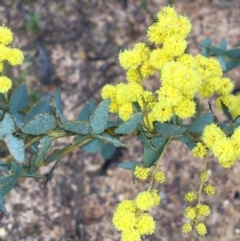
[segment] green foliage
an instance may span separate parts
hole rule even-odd
[[[207,112],[205,113],[193,121],[193,123],[189,126],[187,130],[190,132],[194,133],[198,133],[198,134],[202,133],[204,128],[205,128],[205,126],[210,124],[212,123],[214,119],[214,115],[210,112]]]
[[[88,122],[80,121],[75,121],[73,122],[68,122],[64,123],[59,126],[60,128],[65,130],[68,131],[72,132],[72,133],[84,135],[88,134],[90,131],[90,127]]]
[[[67,122],[67,120],[63,113],[63,108],[62,103],[60,90],[57,90],[52,97],[51,101],[55,111],[57,119],[59,119],[59,121],[63,123]]]
[[[186,128],[177,126],[172,124],[164,123],[155,123],[154,126],[156,131],[161,134],[167,137],[173,136],[177,136],[181,135],[185,132]]]
[[[92,133],[95,134],[99,134],[103,133],[106,128],[107,128],[108,118],[108,114],[109,106],[110,102],[109,99],[105,99],[107,100],[103,100],[96,109],[90,119],[90,125],[92,129]]]
[[[101,152],[103,145],[103,144],[102,140],[95,138],[93,139],[89,142],[84,145],[83,145],[81,149],[89,153],[96,153]]]
[[[24,162],[25,156],[24,140],[22,138],[15,136],[13,135],[15,134],[8,134],[5,136],[5,140],[4,140],[7,146],[9,151],[15,160],[16,160],[21,163]]]
[[[210,38],[205,38],[201,43],[202,51],[202,55],[206,56],[207,57],[212,56],[217,57],[220,62],[221,65],[224,72],[225,73],[239,66],[240,64],[240,47],[238,47],[231,49],[227,50],[227,43],[226,39],[224,39],[220,42],[219,47],[213,46],[212,47],[212,42]]]
[[[27,123],[23,126],[22,131],[25,134],[34,135],[38,135],[45,134],[49,131],[53,129],[56,125],[56,119],[53,115],[49,114],[44,114],[36,117],[32,120]]]
[[[153,123],[153,129],[149,129],[143,121],[147,114],[142,111],[138,103],[134,101],[133,105],[134,113],[130,119],[124,122],[119,119],[116,122],[108,118],[110,99],[103,100],[98,106],[92,101],[87,102],[74,121],[68,121],[63,112],[63,108],[60,91],[58,90],[53,94],[50,103],[40,100],[31,107],[29,106],[28,97],[26,86],[22,83],[13,93],[9,101],[5,98],[4,94],[0,94],[0,142],[6,146],[8,152],[5,156],[1,157],[0,164],[0,171],[5,174],[0,176],[0,209],[5,215],[4,197],[15,185],[19,177],[38,178],[46,178],[36,173],[37,169],[50,163],[55,162],[47,181],[50,179],[59,161],[69,153],[80,148],[84,151],[91,153],[100,153],[104,159],[110,159],[114,153],[117,147],[127,147],[119,140],[122,136],[135,134],[140,139],[143,145],[143,156],[142,160],[120,163],[119,166],[125,169],[131,170],[134,183],[135,181],[134,169],[142,163],[146,167],[158,166],[164,152],[171,140],[177,140],[183,142],[192,150],[196,145],[205,127],[214,122],[219,125],[226,135],[231,136],[236,128],[240,127],[240,116],[233,120],[227,107],[222,102],[222,109],[229,121],[228,125],[219,121],[214,114],[209,102],[209,110],[201,115],[196,117],[190,124],[186,124],[175,115],[170,121],[164,123],[156,122]],[[227,50],[227,44],[226,40],[221,41],[218,47],[212,46],[211,39],[205,39],[201,44],[204,56],[214,56],[218,58],[225,72],[230,70],[240,64],[240,52],[239,48]],[[56,138],[74,136],[72,143],[62,148],[49,153],[49,149]],[[25,151],[28,148],[31,157],[26,160]]]
[[[102,148],[101,153],[102,157],[106,160],[110,159],[114,153],[116,149],[116,147],[111,143],[106,143]]]
[[[28,95],[26,85],[22,84],[18,86],[18,87],[13,93],[10,100],[9,107],[9,111],[12,115],[12,116],[15,121],[16,125],[20,128],[24,125],[25,115],[26,117],[26,112],[28,105]]]
[[[91,116],[94,112],[96,108],[96,104],[92,101],[88,101],[90,102],[87,102],[77,117],[76,120],[83,121],[89,121]]]
[[[143,113],[138,113],[135,115],[129,120],[120,125],[119,126],[119,127],[115,129],[115,133],[118,134],[128,134],[133,132],[138,129],[137,128],[137,127],[141,120],[143,115],[141,114]]]

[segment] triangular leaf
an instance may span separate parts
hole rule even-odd
[[[63,113],[63,107],[62,103],[60,90],[58,88],[58,91],[57,89],[52,97],[52,102],[56,113],[61,122],[63,123],[67,122],[67,120]]]
[[[12,134],[7,134],[5,138],[5,142],[7,146],[9,151],[14,158],[16,160],[21,163],[24,162],[25,158],[25,151],[24,144],[24,140],[17,137]]]
[[[11,115],[10,114],[5,112],[1,121],[0,122],[0,140],[3,140],[4,136],[12,133],[15,131],[15,125],[14,120],[13,120]]]
[[[51,144],[53,140],[48,136],[43,136],[39,141],[38,145],[37,146],[37,151],[35,159],[35,166],[39,166],[38,165],[44,158],[47,151],[51,145]]]
[[[235,48],[225,51],[224,55],[225,55],[231,58],[240,58],[240,48]]]
[[[226,62],[226,71],[223,73],[225,73],[239,66],[240,65],[240,61],[230,60]]]
[[[77,117],[76,120],[83,121],[87,121],[87,123],[90,119],[90,117],[94,112],[96,108],[96,106],[95,102],[91,101],[87,102],[83,108],[80,113]]]
[[[133,163],[131,162],[121,162],[123,163],[119,163],[118,166],[124,169],[131,170],[132,168]]]
[[[44,114],[39,116],[38,116],[23,126],[22,131],[24,133],[31,135],[37,135],[46,134],[46,133],[56,127],[56,120],[54,116],[50,114]]]
[[[81,149],[89,153],[96,153],[101,152],[101,151],[103,144],[101,140],[97,139],[92,139],[91,141],[81,147]]]
[[[91,117],[90,121],[90,125],[92,129],[93,134],[100,134],[104,132],[104,131],[107,127],[108,118],[109,106],[110,102],[109,99],[106,99],[102,101],[94,112],[92,116]]]
[[[220,48],[213,46],[208,46],[207,49],[213,53],[218,56],[221,55],[223,55],[224,51]]]
[[[11,114],[12,114],[15,121],[19,128],[21,128],[22,127],[24,123],[25,117],[26,116],[23,111],[24,110],[27,108],[28,104],[28,96],[27,89],[25,84],[21,84],[23,85],[19,85],[17,89],[14,92],[11,97],[9,105],[9,110]]]
[[[197,144],[188,137],[189,136],[184,135],[184,136],[176,138],[175,140],[181,141],[182,142],[186,144],[191,151],[196,145]]]
[[[114,153],[116,149],[116,147],[111,143],[106,143],[103,147],[101,151],[101,156],[102,154],[103,159],[107,160],[111,158]]]
[[[220,63],[223,70],[224,71],[226,71],[226,60],[223,56],[219,56],[218,59]]]
[[[26,123],[27,123],[31,120],[38,116],[38,115],[47,114],[45,113],[54,114],[54,112],[52,108],[48,102],[44,101],[40,101],[38,102],[31,108],[26,117],[25,122]]]
[[[118,140],[117,138],[110,135],[106,133],[104,133],[100,135],[93,135],[94,137],[100,139],[104,141],[106,141],[113,144],[113,145],[121,147],[126,147],[126,145],[125,145]]]
[[[138,125],[142,119],[143,114],[142,113],[138,113],[136,114],[129,120],[120,125],[119,127],[115,129],[115,133],[118,134],[128,134],[134,132],[137,128]]]
[[[205,126],[210,124],[213,123],[214,119],[214,115],[210,112],[206,112],[195,120],[194,121],[188,128],[188,131],[194,133],[198,133],[198,134],[202,133],[204,128],[205,128]]]
[[[155,122],[154,125],[155,130],[159,133],[165,136],[176,136],[181,135],[185,132],[186,128],[181,127],[166,123],[163,123]]]
[[[23,173],[23,167],[18,163],[14,161],[12,161],[11,166],[11,173],[14,174],[19,174]]]
[[[88,122],[80,121],[75,121],[73,122],[67,122],[60,125],[60,128],[77,134],[83,135],[87,135],[90,131],[90,127]]]
[[[212,41],[210,38],[206,38],[199,44],[203,47],[206,47],[211,45]]]
[[[220,48],[225,51],[226,49],[227,51],[227,40],[226,39],[222,39],[219,45]]]
[[[163,150],[166,144],[165,141],[162,145],[158,145],[158,147],[156,148],[152,145],[151,141],[146,138],[146,137],[142,130],[141,133],[141,139],[144,145],[143,162],[145,167],[150,167],[157,161]]]
[[[233,119],[231,113],[229,111],[227,106],[221,101],[221,105],[224,113],[225,115],[229,120],[233,121]]]

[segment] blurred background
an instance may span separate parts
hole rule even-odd
[[[146,29],[154,20],[159,9],[168,4],[173,4],[179,13],[188,16],[192,22],[193,27],[189,40],[188,52],[195,54],[200,52],[199,44],[205,37],[210,37],[216,46],[224,37],[228,43],[228,48],[240,46],[240,0],[168,0],[110,0],[106,1],[96,0],[0,0],[0,24],[4,24],[14,32],[14,47],[19,47],[26,57],[23,65],[8,70],[8,76],[13,78],[15,87],[23,82],[27,84],[31,103],[41,99],[49,99],[54,90],[60,87],[64,104],[64,112],[69,121],[78,114],[85,102],[91,99],[97,103],[101,101],[100,94],[101,88],[107,83],[117,83],[125,80],[125,72],[119,65],[117,58],[120,50],[133,46],[137,41],[146,40]],[[5,198],[8,217],[0,215],[0,240],[5,241],[116,241],[121,238],[111,225],[111,218],[117,203],[126,198],[134,198],[137,193],[147,187],[147,183],[141,181],[132,186],[131,172],[116,167],[119,161],[141,160],[142,148],[138,139],[126,138],[122,141],[129,146],[129,150],[122,150],[115,154],[111,165],[104,165],[104,161],[100,155],[88,154],[80,150],[71,154],[59,163],[50,182],[44,188],[44,181],[38,180],[22,179],[15,188]],[[194,159],[185,146],[177,142],[173,142],[164,157],[162,169],[167,174],[167,183],[157,186],[162,198],[162,204],[151,212],[156,220],[156,234],[146,237],[145,241],[179,241],[183,240],[240,241],[240,162],[236,164],[232,170],[222,170],[213,158],[209,166],[212,185],[218,190],[214,198],[205,198],[204,202],[211,206],[212,213],[205,221],[208,228],[208,235],[201,239],[194,234],[182,235],[180,229],[184,221],[183,212],[186,204],[183,197],[185,192],[198,189],[198,175],[202,167],[201,161]],[[228,73],[238,87],[240,86],[240,70],[238,68]],[[151,91],[155,89],[157,78],[153,76],[150,81],[144,81],[144,86]],[[69,140],[56,141],[52,151],[67,144]],[[40,174],[47,176],[53,165],[39,169]]]

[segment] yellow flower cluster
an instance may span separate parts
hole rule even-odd
[[[150,169],[149,168],[145,168],[138,166],[137,165],[134,171],[134,175],[138,178],[144,180],[146,180],[150,173]]]
[[[200,172],[200,179],[202,183],[204,183],[208,181],[209,177],[209,176],[206,172],[202,172],[201,174]]]
[[[205,193],[208,195],[213,196],[215,194],[215,190],[213,186],[209,184],[207,184],[204,188]]]
[[[141,166],[136,166],[135,170],[134,171],[134,175],[139,179],[146,180],[149,176],[153,177],[153,181],[154,180],[159,183],[161,183],[165,182],[166,178],[166,177],[165,173],[161,171],[151,172],[150,168],[140,167]]]
[[[206,217],[210,215],[211,211],[208,205],[205,205],[200,203],[193,207],[187,207],[184,212],[184,216],[185,218],[190,220],[190,223],[185,223],[182,227],[182,233],[187,233],[191,231],[192,230],[192,226],[195,225],[196,231],[197,229],[198,234],[204,236],[207,232],[205,224],[198,221],[202,218],[200,217]]]
[[[192,153],[194,157],[202,159],[207,153],[207,151],[206,147],[203,143],[199,142],[198,142],[196,146],[196,148],[195,146],[192,150]]]
[[[10,29],[9,29],[4,26],[0,26],[0,73],[4,73],[4,64],[6,60],[10,65],[14,66],[22,63],[24,58],[23,53],[18,49],[14,48],[10,48],[8,45],[12,43],[13,37],[13,35]],[[0,93],[7,93],[9,89],[10,89],[12,85],[12,81],[7,77],[3,75],[1,76],[0,77]]]
[[[227,94],[219,97],[216,102],[216,106],[220,109],[222,109],[222,103],[227,106],[229,111],[232,116],[233,119],[240,115],[240,110],[239,106],[240,100],[240,95],[238,96],[236,96],[231,94]]]
[[[197,195],[196,192],[190,191],[191,192],[187,192],[185,195],[185,201],[190,202],[191,202],[197,199]]]
[[[158,183],[162,183],[165,182],[166,178],[165,173],[161,171],[157,171],[154,175],[155,182],[156,180]]]
[[[231,137],[227,137],[225,133],[215,124],[213,123],[214,124],[207,125],[204,129],[202,139],[206,146],[211,149],[215,157],[218,158],[220,165],[225,168],[229,168],[233,166],[236,161],[236,160],[240,158],[240,128],[235,129],[234,132]]]
[[[142,100],[143,94],[144,94],[143,87],[139,84],[135,82],[131,82],[126,84],[122,83],[121,83],[115,86],[107,85],[103,87],[102,92],[102,98],[105,99],[109,98],[110,100],[110,104],[109,111],[113,113],[118,113],[120,118],[125,121],[129,119],[133,113],[133,110],[132,103],[135,102]]]
[[[187,38],[191,29],[191,23],[187,17],[178,15],[173,7],[164,7],[157,15],[157,21],[147,28],[147,34],[150,44],[139,42],[131,49],[124,50],[119,53],[119,60],[120,64],[126,71],[127,84],[120,83],[116,87],[107,85],[102,89],[102,99],[110,98],[110,112],[118,113],[120,118],[125,121],[129,119],[134,113],[132,102],[138,102],[145,114],[144,120],[149,129],[153,129],[153,121],[165,122],[170,120],[175,115],[182,119],[192,117],[195,113],[195,105],[194,96],[198,93],[203,97],[209,97],[216,93],[220,96],[217,103],[223,103],[230,108],[231,114],[235,117],[240,114],[240,109],[235,106],[240,97],[236,97],[230,94],[234,86],[230,79],[222,77],[223,73],[221,66],[218,60],[213,58],[209,58],[199,55],[194,56],[184,53],[187,47]],[[160,73],[161,85],[159,89],[154,93],[147,91],[142,88],[142,81],[156,72]],[[201,158],[205,155],[203,146],[199,145],[195,151],[195,155]]]
[[[145,191],[138,194],[135,201],[131,200],[125,200],[120,203],[117,207],[115,212],[113,216],[112,222],[114,226],[117,230],[122,232],[122,236],[121,241],[141,241],[141,235],[149,235],[154,233],[155,229],[155,222],[152,216],[145,212],[156,205],[160,204],[160,197],[158,194],[156,189],[154,189],[150,191]]]

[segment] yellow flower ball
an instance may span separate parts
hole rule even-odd
[[[168,55],[173,57],[177,57],[183,54],[186,49],[187,45],[187,41],[179,36],[172,36],[172,35],[168,37],[164,40],[163,48],[163,52],[164,50]]]
[[[198,223],[196,226],[196,230],[199,235],[204,236],[206,235],[207,231],[206,227],[204,223]]]
[[[140,51],[132,50],[124,50],[124,51],[119,53],[119,61],[121,66],[125,69],[133,68],[136,69],[142,62],[142,58],[139,52]]]
[[[213,196],[215,194],[215,190],[213,186],[209,184],[207,184],[204,188],[205,193],[208,195]]]
[[[207,151],[206,147],[203,143],[199,142],[198,142],[196,146],[196,148],[195,146],[192,150],[192,153],[194,157],[202,159],[207,153]]]
[[[125,89],[125,93],[124,93],[128,102],[135,102],[141,99],[143,94],[143,88],[140,84],[133,82],[131,82],[127,84]]]
[[[162,102],[157,102],[154,106],[152,112],[149,114],[153,115],[151,116],[152,120],[159,121],[159,122],[163,122],[171,120],[171,117],[172,119],[174,112],[173,114],[173,109],[172,107],[168,105],[166,107],[166,103]]]
[[[191,191],[185,194],[185,201],[190,202],[191,202],[197,199],[197,194],[195,192]]]
[[[112,221],[113,224],[115,228],[119,231],[131,231],[134,227],[136,223],[137,219],[135,213],[131,212],[132,211],[125,210],[119,209],[121,210],[116,210],[113,216]]]
[[[187,207],[184,212],[184,217],[188,219],[193,220],[195,219],[196,215],[195,209],[191,207]]]
[[[6,45],[11,44],[13,40],[13,32],[12,34],[11,30],[4,26],[0,26],[0,43]]]
[[[196,212],[197,212],[199,217],[202,216],[206,216],[206,217],[210,215],[211,211],[209,206],[207,205],[202,204],[198,204],[196,207]]]
[[[148,176],[149,176],[150,170],[149,168],[145,168],[138,166],[136,166],[134,173],[135,176],[140,179],[145,180],[146,180]]]
[[[183,16],[179,16],[178,20],[176,24],[176,26],[175,33],[182,37],[182,38],[186,38],[189,34],[191,30],[192,26],[192,25],[189,19],[187,18],[189,17]]]
[[[214,144],[211,149],[215,157],[217,157],[219,160],[220,161],[224,163],[224,162],[228,162],[230,160],[236,160],[237,158],[236,153],[234,147],[230,138],[223,138],[215,141]]]
[[[139,70],[140,69],[128,69],[126,73],[126,75],[127,81],[132,82],[140,83],[142,82],[142,78],[143,78]]]
[[[111,99],[115,98],[116,92],[116,87],[108,84],[104,86],[101,93],[102,98],[105,99],[109,98]]]
[[[151,65],[150,61],[145,61],[142,65],[140,69],[141,75],[145,78],[146,78],[153,75],[155,71],[154,67]]]
[[[178,16],[178,15],[175,9],[173,8],[175,7],[167,6],[165,7],[163,7],[159,12],[157,15],[157,17],[159,20],[160,22],[162,19],[169,18],[174,19],[176,20]]]
[[[22,63],[24,59],[24,56],[22,51],[16,48],[8,48],[7,53],[6,59],[7,59],[9,63],[13,66],[18,65]]]
[[[146,61],[148,58],[149,60],[150,50],[145,43],[141,42],[140,42],[138,43],[134,46],[133,50],[136,50],[139,54],[141,57],[142,62]]]
[[[219,94],[223,95],[227,95],[229,94],[233,91],[234,87],[234,85],[232,81],[228,78],[221,78],[219,82],[218,90]]]
[[[164,31],[164,26],[162,26],[160,22],[156,22],[158,23],[155,23],[148,27],[147,31],[147,35],[149,39],[149,41],[156,44],[160,44],[163,43],[166,37],[166,35]]]
[[[116,209],[116,211],[120,211],[123,210],[127,211],[136,212],[136,208],[137,209],[134,201],[130,200],[126,200],[128,199],[124,200],[120,203],[118,205]]]
[[[0,93],[7,93],[12,86],[12,82],[9,78],[5,76],[1,76],[0,79]]]
[[[209,178],[209,175],[205,172],[201,172],[200,174],[200,178],[201,182],[207,182]]]
[[[122,232],[121,241],[141,241],[141,237],[139,232],[135,229],[133,229],[129,231],[124,231]]]
[[[127,85],[123,83],[120,83],[116,85],[116,100],[119,105],[122,105],[128,102],[128,99],[126,97]]]
[[[181,232],[185,234],[191,232],[192,230],[192,225],[190,223],[186,223],[182,226],[181,231]]]
[[[135,201],[136,203],[137,208],[138,208],[143,211],[144,211],[148,210],[154,206],[154,200],[151,193],[148,191],[144,191],[140,193],[137,196]]]
[[[213,124],[208,125],[204,128],[202,137],[203,141],[208,148],[212,148],[212,147],[217,140],[222,140],[220,139],[226,138],[226,136],[216,124],[212,123]]]
[[[195,106],[196,106],[195,102],[187,98],[184,98],[175,108],[174,106],[174,111],[178,117],[179,116],[181,119],[185,119],[190,117],[194,115],[195,113]]]
[[[154,175],[155,182],[156,181],[159,183],[161,183],[165,182],[166,178],[165,173],[164,173],[161,171],[157,171]]]
[[[159,91],[157,91],[158,96],[158,100],[165,103],[165,105],[176,106],[182,101],[183,97],[180,90],[177,88],[169,84],[161,87]]]
[[[178,62],[184,65],[188,68],[195,70],[197,67],[196,61],[195,60],[193,56],[189,54],[182,54],[182,55],[178,57],[177,62]]]
[[[158,195],[158,190],[156,189],[152,189],[150,192],[154,201],[154,206],[156,206],[160,204],[161,200],[161,198],[159,194]]]
[[[124,121],[125,121],[129,120],[132,114],[133,114],[133,110],[132,103],[127,103],[123,104],[123,105],[119,107],[119,111],[118,113],[120,118]]]
[[[119,105],[115,98],[114,98],[110,100],[109,111],[111,113],[118,113],[119,109]]]
[[[149,235],[154,233],[155,229],[155,222],[152,216],[146,213],[142,213],[137,219],[137,221],[135,227],[138,232],[142,235]]]
[[[152,66],[157,69],[160,70],[161,70],[163,66],[167,63],[172,60],[172,58],[167,52],[162,49],[155,49],[151,52],[149,61],[151,65]]]

